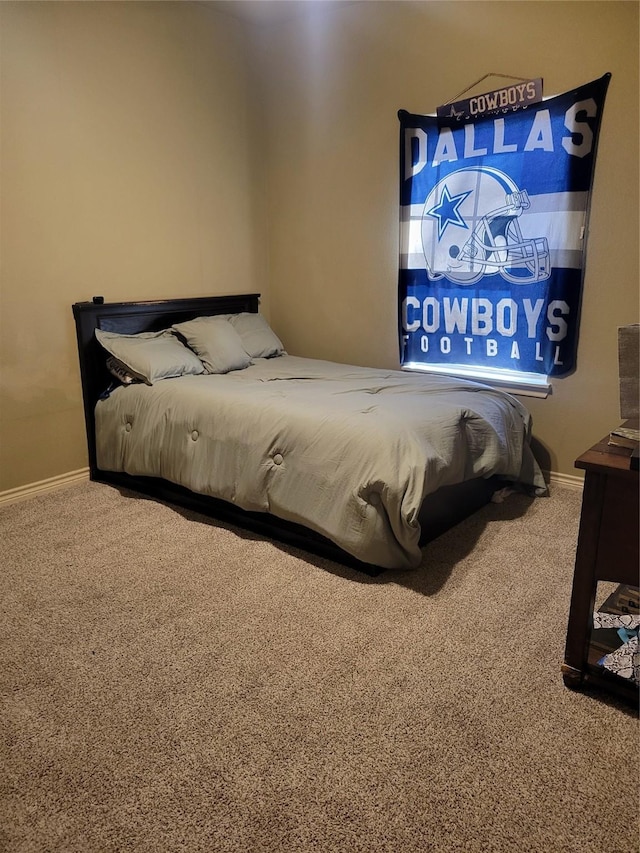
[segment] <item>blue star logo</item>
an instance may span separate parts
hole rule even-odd
[[[439,203],[425,213],[438,220],[438,239],[441,239],[448,225],[453,224],[468,229],[467,225],[459,212],[459,208],[471,191],[466,191],[457,195],[451,196],[447,187],[445,184]]]

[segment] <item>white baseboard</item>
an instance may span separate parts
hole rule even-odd
[[[551,484],[559,485],[582,491],[583,489],[584,481],[583,477],[555,472],[545,472],[547,480]]]
[[[89,479],[89,470],[88,467],[15,488],[0,492],[0,506],[7,504],[11,504],[66,487]]]
[[[24,500],[69,486],[87,480],[89,476],[89,468],[84,468],[30,484],[0,492],[0,506]],[[583,478],[573,475],[563,474],[555,472],[545,472],[545,477],[549,483],[563,486],[579,490],[583,489]]]

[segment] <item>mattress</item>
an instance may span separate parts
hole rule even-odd
[[[201,494],[229,501],[246,510],[267,512],[318,532],[358,559],[388,568],[407,569],[421,563],[419,511],[424,498],[441,487],[476,478],[497,476],[534,494],[546,493],[545,481],[530,449],[530,415],[515,397],[481,384],[447,377],[360,367],[286,355],[276,358],[258,359],[249,367],[226,374],[183,376],[147,384],[122,385],[97,404],[95,412],[97,464],[101,470],[163,478]]]

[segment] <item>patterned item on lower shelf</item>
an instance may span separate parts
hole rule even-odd
[[[638,636],[634,636],[631,640],[615,651],[604,656],[599,663],[607,669],[620,677],[633,681],[636,685],[640,685],[640,656]]]
[[[593,617],[593,623],[594,629],[603,628],[617,628],[622,643],[621,647],[605,655],[599,660],[599,664],[619,676],[640,685],[640,653],[638,633],[640,626],[640,615],[603,613],[596,610]]]
[[[631,631],[637,630],[640,626],[640,614],[618,614],[606,612],[595,611],[593,615],[593,625],[594,629],[603,628],[622,628]]]

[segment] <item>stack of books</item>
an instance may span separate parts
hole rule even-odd
[[[617,588],[606,600],[600,608],[602,612],[617,614],[621,615],[626,614],[638,615],[640,612],[640,589],[626,584],[620,584]]]
[[[636,426],[631,426],[629,422],[624,422],[626,423],[609,433],[608,445],[613,447],[628,448],[631,452],[631,468],[638,471],[640,459],[640,429]]]
[[[635,449],[640,443],[640,430],[621,426],[611,432],[609,437],[608,444],[612,446],[627,447],[625,448]]]

